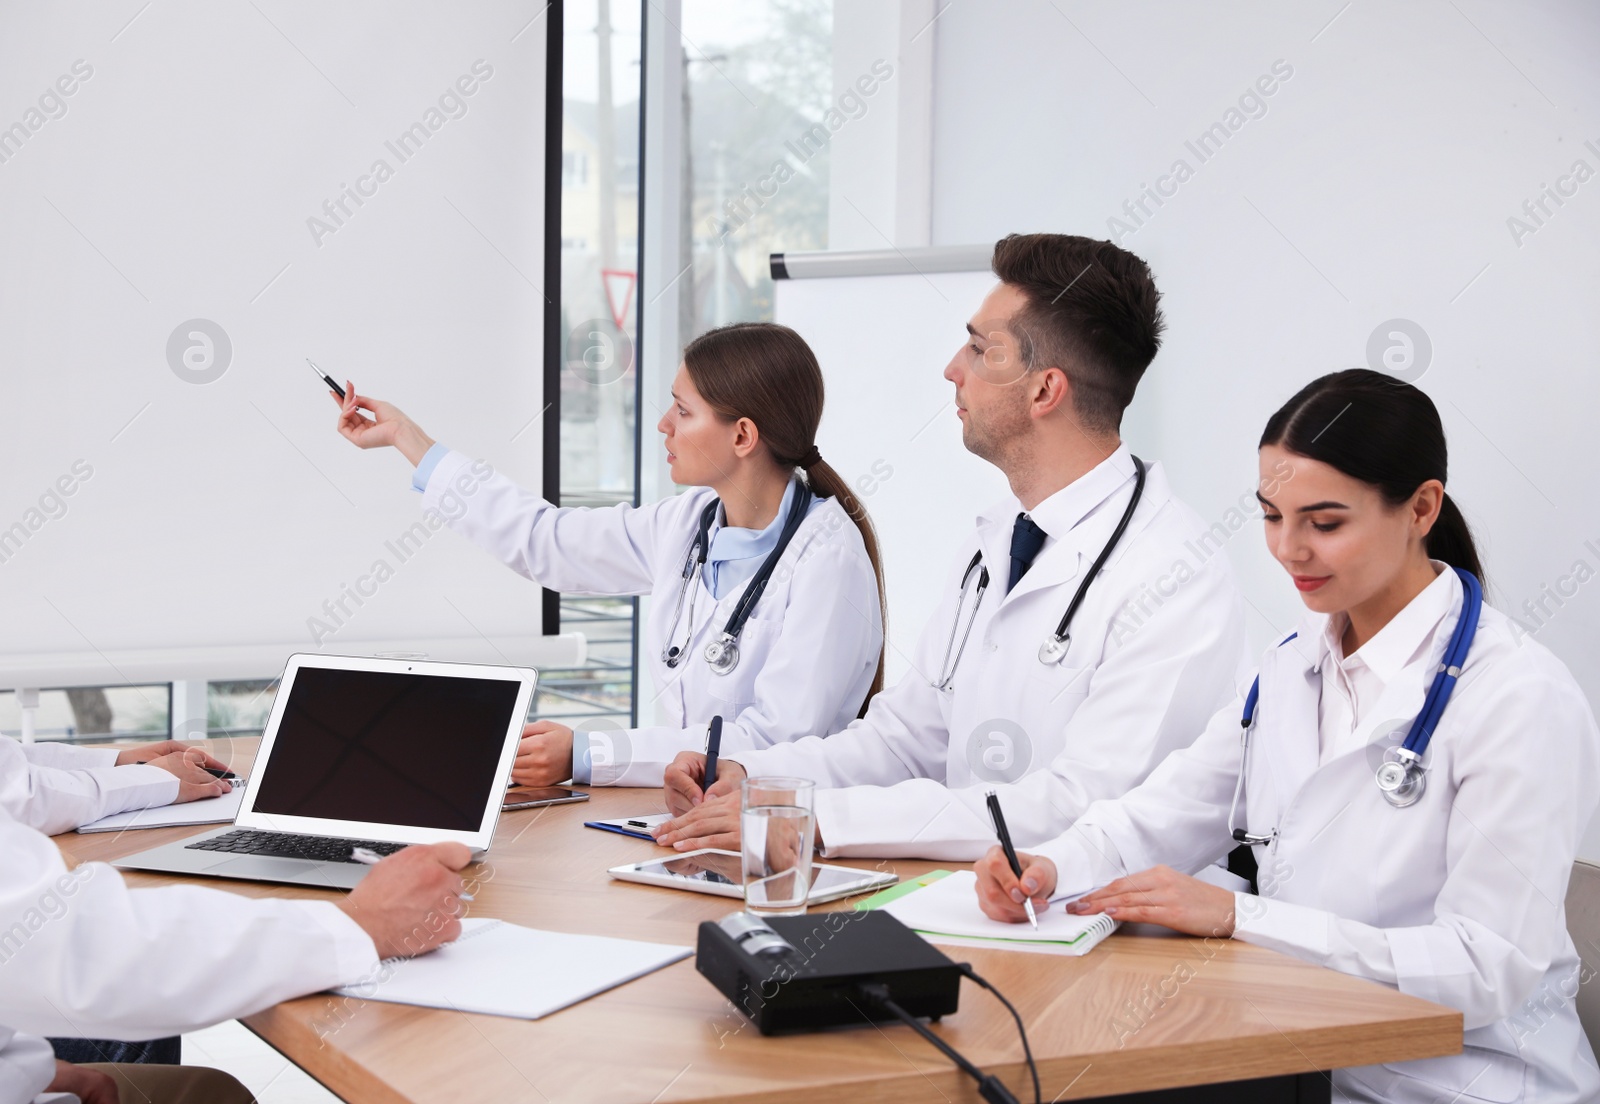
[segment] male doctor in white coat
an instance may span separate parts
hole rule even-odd
[[[0,1104],[27,1104],[42,1092],[69,1092],[90,1103],[145,1100],[182,1102],[250,1100],[250,1094],[226,1076],[195,1067],[145,1066],[80,1067],[56,1060],[46,1037],[90,1036],[134,1040],[176,1034],[256,1012],[281,1001],[377,977],[381,958],[424,953],[460,936],[461,870],[471,858],[468,849],[456,842],[406,848],[376,865],[359,886],[338,902],[248,898],[199,885],[130,890],[114,868],[91,862],[68,872],[55,843],[0,808]]]
[[[1124,516],[1138,483],[1133,455],[1119,437],[1121,417],[1161,341],[1159,294],[1145,262],[1108,242],[1061,234],[1012,235],[996,244],[992,266],[999,281],[968,324],[968,340],[947,366],[967,448],[1005,472],[1013,495],[982,512],[952,566],[942,603],[922,634],[904,679],[874,698],[865,716],[842,731],[725,759],[708,794],[701,794],[704,756],[685,752],[666,772],[668,805],[679,816],[656,831],[658,842],[681,849],[738,846],[738,782],[748,775],[799,776],[815,780],[817,840],[824,855],[976,860],[995,840],[984,797],[997,789],[1014,841],[1025,847],[1063,832],[1094,801],[1127,793],[1171,752],[1190,743],[1214,710],[1231,698],[1245,654],[1242,604],[1221,546],[1235,527],[1225,519],[1210,527],[1174,496],[1160,464],[1150,464],[1138,503],[1071,620],[1064,653],[1047,661],[1040,654]]]
[[[67,831],[116,813],[214,797],[231,791],[231,785],[207,772],[207,768],[226,770],[226,765],[200,748],[172,740],[131,748],[90,748],[54,741],[26,744],[0,736],[0,812],[47,835]]]

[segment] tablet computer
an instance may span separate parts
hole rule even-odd
[[[703,849],[668,857],[614,867],[609,870],[611,876],[621,880],[743,899],[742,856],[737,852],[715,849]],[[807,897],[807,904],[819,904],[893,885],[899,880],[894,873],[856,869],[813,862],[811,889]]]
[[[514,810],[588,801],[589,793],[558,786],[550,787],[513,787],[506,792],[502,804],[502,810]]]

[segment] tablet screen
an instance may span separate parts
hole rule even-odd
[[[730,852],[705,852],[693,855],[637,864],[635,868],[641,874],[665,875],[692,884],[741,886],[742,882],[741,856]],[[809,897],[815,898],[862,886],[878,877],[874,872],[813,863],[812,874],[813,882]]]

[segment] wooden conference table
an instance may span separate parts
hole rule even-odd
[[[281,1004],[244,1020],[248,1027],[331,1090],[348,1101],[730,1102],[979,1100],[972,1082],[909,1028],[888,1025],[787,1037],[763,1037],[699,974],[691,958],[540,1020],[525,1021],[317,995]],[[1307,1101],[1328,1100],[1327,1069],[1458,1053],[1463,1039],[1461,1014],[1383,987],[1233,941],[1117,934],[1083,958],[950,947],[1010,998],[1026,1021],[1046,1100],[1083,1100],[1115,1095],[1126,1104],[1173,1099]],[[663,811],[660,791],[596,789],[588,803],[505,813],[486,861],[473,871],[480,883],[471,913],[540,928],[694,945],[697,925],[733,910],[727,899],[611,880],[607,868],[662,853],[652,843],[581,827],[584,820]],[[984,1070],[998,1073],[1021,1101],[1033,1097],[1014,1022],[993,996],[964,983],[959,1010],[933,1029]],[[56,837],[69,863],[108,860],[200,831],[180,828]],[[196,878],[242,895],[337,898],[336,892]],[[914,877],[950,863],[868,860],[848,863]],[[130,873],[133,886],[166,885],[187,879]],[[1181,1096],[1152,1091],[1223,1082],[1215,1088]],[[235,748],[237,766],[254,748]]]

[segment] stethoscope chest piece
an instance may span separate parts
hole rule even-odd
[[[736,604],[722,632],[705,647],[703,654],[713,675],[726,676],[738,666],[740,655],[737,641],[753,608],[762,595],[776,565],[806,516],[814,497],[805,484],[797,484],[792,495],[788,513],[776,544],[767,554]],[[668,668],[676,669],[688,653],[695,632],[694,607],[699,588],[690,591],[696,576],[707,560],[710,548],[710,529],[719,508],[719,502],[714,499],[704,508],[682,572],[678,598],[662,659]],[[683,614],[686,595],[690,595],[688,602],[688,626],[681,646],[670,642],[676,637]]]
[[[1385,799],[1395,808],[1404,808],[1415,804],[1422,796],[1426,787],[1426,776],[1419,757],[1402,747],[1394,747],[1385,752],[1384,761],[1376,771],[1376,782]]]
[[[706,645],[704,656],[712,672],[719,675],[727,675],[737,667],[740,655],[736,638],[725,632]]]
[[[1042,643],[1038,651],[1038,661],[1046,666],[1059,664],[1066,654],[1070,644],[1070,635],[1058,636],[1053,634]]]

